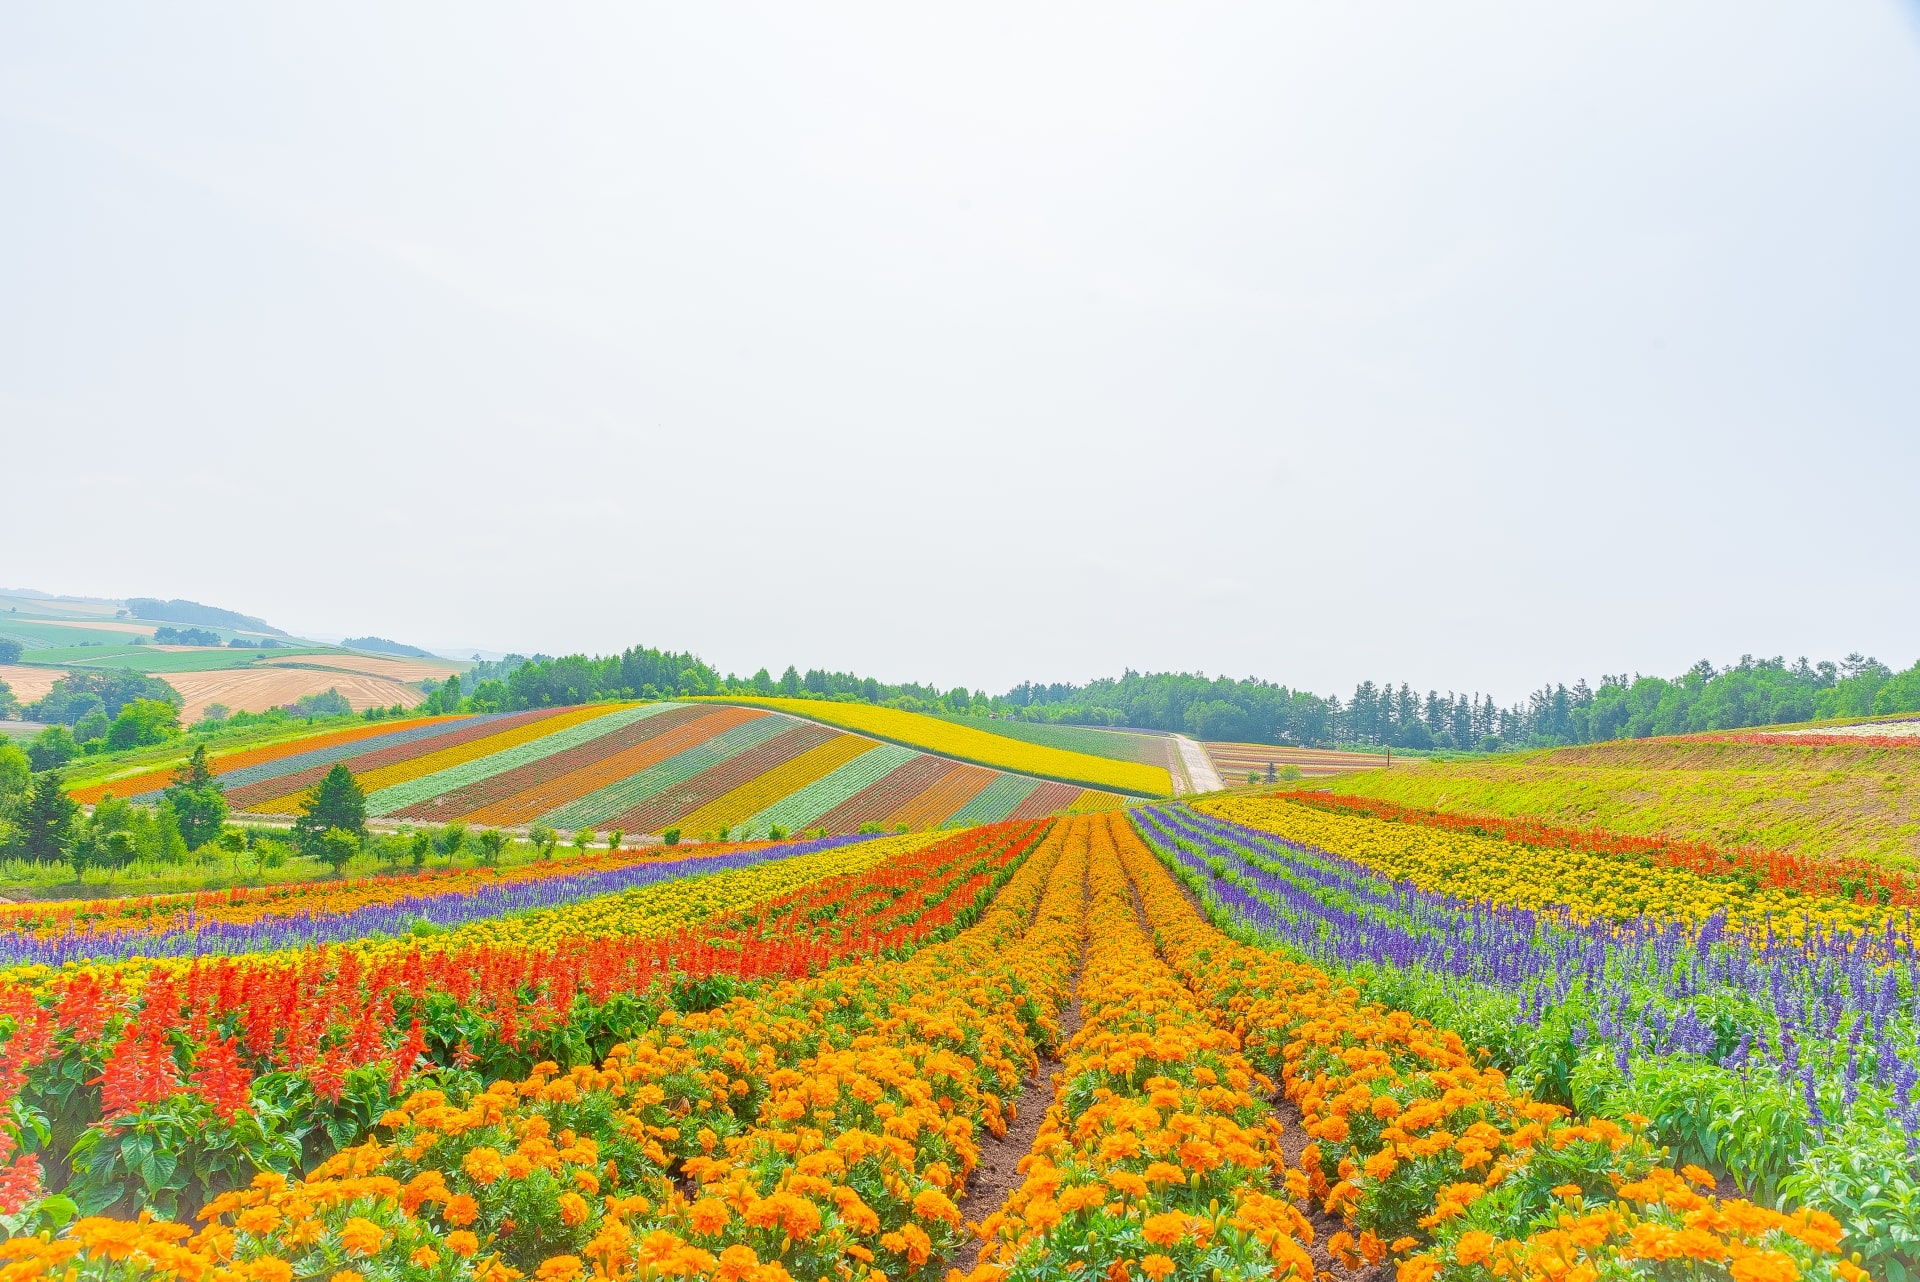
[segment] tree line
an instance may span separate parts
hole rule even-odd
[[[1345,700],[1255,678],[1207,677],[1201,674],[1128,672],[1082,684],[1023,683],[1001,695],[915,683],[889,683],[851,673],[788,668],[777,678],[763,668],[749,677],[721,673],[692,654],[633,647],[616,656],[519,656],[483,664],[430,688],[429,711],[508,711],[600,700],[718,695],[808,698],[863,702],[923,712],[1178,732],[1204,739],[1318,746],[1394,747],[1418,750],[1487,751],[1733,729],[1815,719],[1920,711],[1920,662],[1898,673],[1876,659],[1853,653],[1839,663],[1745,657],[1721,669],[1705,659],[1672,679],[1638,674],[1603,675],[1597,689],[1584,679],[1549,685],[1506,707],[1484,692],[1418,691],[1408,683],[1362,681]]]

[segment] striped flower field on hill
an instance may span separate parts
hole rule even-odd
[[[656,702],[594,705],[425,720],[394,728],[353,728],[216,758],[211,763],[235,812],[285,819],[298,813],[309,790],[336,764],[350,771],[367,795],[368,817],[395,823],[444,823],[608,829],[643,835],[672,829],[752,840],[781,831],[926,830],[1121,806],[1123,799],[1110,792],[997,770],[925,753],[768,709],[711,703]],[[156,802],[172,772],[156,771],[76,791],[76,800],[95,801],[110,792]]]

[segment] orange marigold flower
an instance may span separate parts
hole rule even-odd
[[[1176,1269],[1175,1262],[1169,1257],[1157,1252],[1146,1255],[1140,1262],[1141,1271],[1154,1282],[1158,1282]]]
[[[1763,1250],[1736,1260],[1730,1265],[1729,1272],[1735,1282],[1797,1282],[1799,1271],[1791,1257],[1777,1250]]]
[[[462,1193],[449,1198],[442,1209],[442,1217],[448,1225],[461,1228],[476,1222],[479,1212],[478,1203],[471,1195]]]
[[[535,1277],[541,1282],[571,1282],[580,1276],[583,1270],[582,1262],[578,1257],[570,1255],[551,1256],[536,1269]]]
[[[575,1227],[585,1222],[590,1216],[590,1207],[583,1197],[572,1191],[567,1191],[559,1196],[557,1203],[562,1223],[569,1227]]]
[[[1180,1241],[1187,1234],[1187,1215],[1179,1212],[1167,1212],[1147,1217],[1143,1226],[1143,1235],[1150,1244],[1162,1247],[1169,1247]]]
[[[378,1225],[363,1217],[351,1217],[340,1231],[340,1241],[342,1248],[351,1254],[370,1256],[378,1252],[387,1235]]]
[[[937,1189],[926,1189],[916,1195],[913,1201],[913,1212],[918,1219],[938,1221],[958,1225],[962,1218],[955,1204],[944,1194]]]
[[[731,1212],[725,1203],[718,1198],[706,1197],[697,1201],[689,1208],[688,1219],[694,1231],[704,1236],[709,1236],[722,1230],[731,1219]]]
[[[462,1258],[470,1258],[477,1252],[479,1244],[476,1235],[466,1230],[457,1230],[447,1235],[446,1242],[448,1249]]]
[[[1689,1164],[1682,1167],[1680,1173],[1687,1179],[1704,1188],[1710,1188],[1715,1187],[1717,1182],[1711,1174],[1696,1164]]]
[[[422,1246],[415,1249],[409,1256],[409,1262],[416,1267],[430,1267],[438,1261],[438,1254],[431,1247]]]
[[[292,1267],[289,1262],[276,1256],[266,1255],[247,1262],[243,1267],[243,1271],[252,1282],[291,1282],[293,1275]]]
[[[1469,1230],[1461,1235],[1455,1245],[1455,1257],[1461,1265],[1470,1266],[1483,1263],[1490,1258],[1495,1241],[1491,1234],[1480,1230]]]
[[[283,1218],[279,1210],[266,1206],[255,1206],[243,1209],[235,1216],[235,1228],[251,1233],[262,1234],[269,1232],[280,1224]]]
[[[338,1271],[331,1275],[329,1282],[362,1282],[362,1276],[358,1271],[348,1269]]]
[[[467,1175],[481,1185],[489,1185],[505,1174],[505,1161],[503,1155],[493,1148],[483,1146],[470,1150],[463,1162],[463,1169]]]

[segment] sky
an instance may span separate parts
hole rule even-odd
[[[1905,668],[1920,652],[1920,7],[1857,1],[1133,6],[1128,5],[6,6],[0,18],[0,585],[99,596],[178,596],[241,610],[303,635],[373,634],[453,652],[691,649],[726,671],[817,667],[981,689],[1163,669],[1256,676],[1333,694],[1367,678],[1516,699],[1542,682],[1766,656],[1870,654]]]

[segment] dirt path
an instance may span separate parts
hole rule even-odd
[[[1200,793],[1220,790],[1225,786],[1203,747],[1197,742],[1183,735],[1174,735],[1174,741],[1185,763],[1193,791]]]
[[[1059,1057],[1043,1055],[1014,1105],[1013,1116],[1003,1137],[985,1136],[980,1145],[980,1164],[969,1179],[967,1192],[957,1205],[971,1229],[1002,1208],[1024,1179],[1018,1165],[1031,1150],[1046,1113],[1053,1100],[1056,1078],[1064,1063]],[[1080,981],[1085,965],[1087,946],[1084,940],[1065,1004],[1059,1012],[1059,1048],[1064,1048],[1081,1025]],[[948,1260],[949,1267],[963,1273],[972,1272],[986,1243],[976,1234]]]

